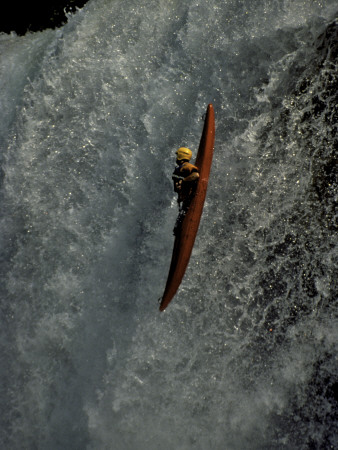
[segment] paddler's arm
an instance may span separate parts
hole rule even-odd
[[[199,177],[199,173],[196,171],[193,172],[182,181],[187,182],[191,182],[196,181]]]
[[[184,179],[184,177],[182,176],[177,175],[173,174],[172,177],[172,178],[174,181],[175,182],[183,181]]]

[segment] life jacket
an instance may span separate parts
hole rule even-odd
[[[175,167],[175,169],[173,173],[173,178],[174,182],[179,179],[181,178],[182,179],[188,177],[191,173],[195,172],[199,172],[199,170],[197,167],[190,163],[185,161],[181,164]]]
[[[197,184],[196,181],[188,182],[182,184],[180,189],[178,189],[179,181],[184,179],[190,175],[194,172],[199,172],[198,168],[192,164],[188,162],[184,162],[177,166],[174,171],[172,178],[174,182],[174,191],[179,193],[179,201],[185,201],[190,197],[194,190]]]

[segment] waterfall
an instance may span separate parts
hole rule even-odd
[[[336,220],[337,48],[336,1],[270,0],[256,4],[247,0],[160,0],[91,0],[60,28],[21,36],[0,34],[0,101],[2,116],[0,127],[1,281],[1,448],[18,449],[215,450],[337,448],[337,273]],[[165,312],[159,314],[157,300],[163,292],[169,267],[177,207],[171,179],[177,147],[188,146],[196,154],[203,125],[203,114],[208,103],[214,103],[216,122],[215,152],[204,211],[188,269],[177,294]]]

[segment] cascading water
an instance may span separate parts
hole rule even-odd
[[[337,282],[335,149],[337,126],[337,50],[336,1],[273,0],[255,3],[248,0],[169,1],[91,0],[60,29],[18,36],[0,34],[1,170],[1,449],[242,449],[337,449]],[[175,150],[183,144],[196,151],[203,125],[202,116],[208,103],[213,102],[216,115],[215,153],[205,208],[189,267],[178,294],[164,313],[159,313],[157,301],[165,285],[173,243],[172,229],[177,212],[171,179]]]

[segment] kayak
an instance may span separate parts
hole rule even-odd
[[[164,311],[175,295],[180,285],[186,271],[197,234],[204,204],[205,200],[212,160],[214,147],[215,133],[215,127],[214,110],[212,104],[208,104],[206,113],[203,130],[195,163],[199,170],[199,177],[194,196],[180,226],[180,229],[176,235],[175,239],[170,268],[163,296],[160,300],[160,305],[159,310]]]

